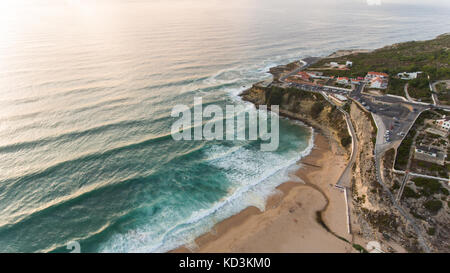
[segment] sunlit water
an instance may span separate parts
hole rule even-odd
[[[286,180],[295,162],[310,151],[312,141],[310,128],[282,119],[280,147],[276,152],[260,152],[259,141],[193,141],[175,142],[170,135],[170,128],[174,119],[170,117],[171,108],[177,104],[193,105],[194,97],[202,97],[205,104],[243,104],[236,95],[246,86],[271,76],[265,72],[272,66],[308,56],[322,56],[342,48],[373,48],[405,40],[434,38],[438,34],[450,31],[450,11],[445,8],[394,5],[368,6],[362,2],[350,5],[331,3],[303,4],[299,1],[100,1],[95,5],[86,1],[37,1],[25,6],[16,1],[8,7],[8,1],[2,1],[0,15],[0,252],[67,251],[65,247],[69,241],[79,241],[83,252],[132,252],[165,251],[184,243],[191,244],[192,239],[211,228],[215,223],[251,205],[264,209],[264,200],[279,183]]]

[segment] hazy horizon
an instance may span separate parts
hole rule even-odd
[[[183,0],[134,1],[40,0],[0,0],[0,184],[0,252],[67,252],[66,243],[75,239],[81,243],[83,252],[139,252],[166,251],[183,243],[191,243],[195,237],[209,230],[217,222],[237,213],[249,206],[264,207],[265,199],[279,184],[289,179],[288,172],[312,147],[311,128],[285,119],[280,122],[281,137],[279,151],[262,153],[257,141],[174,142],[169,133],[173,118],[169,115],[174,104],[192,105],[194,97],[201,96],[204,104],[227,105],[243,105],[255,112],[254,107],[241,101],[237,94],[253,84],[271,77],[267,72],[269,68],[310,56],[324,56],[339,49],[375,48],[403,41],[431,39],[450,30],[450,10],[434,1],[432,6],[416,0],[416,5],[408,5],[403,1],[382,1],[382,5],[368,5],[366,1],[308,1],[233,0],[229,1]]]

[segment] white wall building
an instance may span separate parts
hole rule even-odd
[[[333,95],[337,98],[335,99],[337,99],[342,102],[344,102],[348,100],[346,97],[338,94]]]
[[[312,78],[322,78],[323,73],[322,72],[310,71],[312,72],[307,72],[308,75]]]
[[[371,88],[382,89],[386,89],[388,85],[387,79],[386,81],[385,79],[378,77],[374,78],[370,81],[370,86]]]
[[[337,83],[341,84],[345,84],[345,85],[349,84],[349,79],[346,77],[338,77],[336,81]]]
[[[351,84],[360,84],[361,81],[357,79],[351,79]]]
[[[371,80],[376,78],[387,79],[389,78],[389,75],[385,73],[379,72],[368,72],[367,76],[366,74],[365,80],[370,82]]]
[[[444,131],[445,130],[449,131],[450,129],[450,117],[445,117],[442,119],[436,120],[437,125],[441,127]]]
[[[421,72],[401,72],[403,73],[398,73],[397,75],[400,79],[405,80],[409,80],[416,79],[420,73],[423,73]]]
[[[330,66],[333,67],[339,67],[339,64],[336,62],[330,62]]]

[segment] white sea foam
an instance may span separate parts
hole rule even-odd
[[[253,206],[264,212],[266,203],[268,197],[277,193],[276,187],[287,181],[302,183],[301,179],[294,175],[295,171],[300,167],[297,162],[310,153],[314,145],[314,133],[311,127],[311,132],[308,145],[302,152],[294,151],[287,157],[276,154],[250,150],[242,146],[232,148],[216,145],[210,148],[207,160],[214,166],[224,170],[228,179],[232,184],[229,195],[223,198],[208,208],[195,211],[188,218],[181,222],[173,224],[171,229],[167,230],[162,234],[155,233],[152,226],[143,227],[130,234],[117,235],[101,250],[105,252],[165,252],[185,244],[189,248],[196,249],[195,238],[203,234],[211,231],[215,224],[233,215],[237,214],[246,208]],[[270,63],[265,66],[244,71],[238,67],[220,71],[206,80],[206,84],[222,84],[232,82],[238,81],[227,76],[232,75],[244,75],[254,82],[254,78],[263,78],[268,77],[268,70],[278,64]],[[245,111],[256,111],[255,106],[251,103],[242,101],[239,95],[242,91],[250,87],[250,82],[246,85],[225,89],[231,99],[237,103],[245,105]],[[290,121],[298,125],[306,127],[301,121]],[[176,218],[173,215],[164,215],[166,219]]]
[[[194,240],[200,235],[210,231],[219,222],[251,206],[255,207],[264,212],[266,203],[268,197],[277,193],[276,187],[286,181],[303,182],[293,174],[300,166],[295,163],[310,153],[314,144],[313,130],[311,128],[311,134],[307,148],[293,156],[286,158],[276,154],[250,150],[242,146],[237,149],[230,150],[226,147],[218,145],[212,147],[209,152],[208,159],[210,165],[223,169],[226,173],[227,177],[232,183],[230,194],[214,204],[209,208],[196,211],[191,214],[189,218],[177,224],[156,238],[150,226],[139,229],[131,234],[119,235],[115,236],[110,244],[101,250],[105,252],[165,252],[185,244],[190,248],[196,248]],[[172,215],[165,215],[164,219],[170,219]]]
[[[191,224],[197,224],[195,228],[191,227],[184,231],[179,232],[180,236],[167,236],[162,245],[153,249],[152,251],[163,252],[177,247],[183,244],[187,244],[192,247],[195,247],[194,239],[200,235],[211,230],[215,224],[229,217],[238,213],[244,209],[251,206],[257,207],[259,210],[264,211],[267,199],[270,196],[277,193],[276,187],[287,181],[303,182],[293,174],[300,167],[296,163],[302,158],[308,155],[314,147],[314,138],[312,132],[308,146],[305,150],[298,154],[298,156],[284,161],[272,155],[264,160],[271,164],[265,164],[276,167],[263,171],[260,162],[250,162],[249,159],[257,155],[253,154],[247,150],[241,151],[234,151],[228,160],[219,160],[214,164],[225,169],[232,169],[229,179],[234,180],[237,184],[232,194],[217,203],[211,208],[194,213],[186,223]],[[263,172],[261,176],[252,179],[235,170],[238,165],[244,172]],[[180,242],[179,238],[185,238]]]

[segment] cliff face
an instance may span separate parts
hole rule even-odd
[[[350,108],[350,116],[355,129],[356,134],[358,141],[358,154],[355,163],[355,168],[353,172],[352,191],[357,202],[362,208],[368,209],[376,211],[379,210],[377,195],[371,193],[379,189],[376,179],[374,153],[374,145],[372,140],[375,129],[372,125],[370,119],[366,113],[353,103]]]
[[[269,109],[271,105],[279,105],[280,111],[280,115],[299,120],[318,129],[324,134],[330,137],[334,144],[332,145],[336,152],[345,153],[349,154],[351,147],[351,137],[348,132],[347,125],[343,115],[336,107],[332,105],[320,94],[300,90],[292,88],[268,87],[263,87],[255,85],[251,89],[244,91],[241,95],[244,100],[254,103],[257,107],[261,105],[267,105]]]

